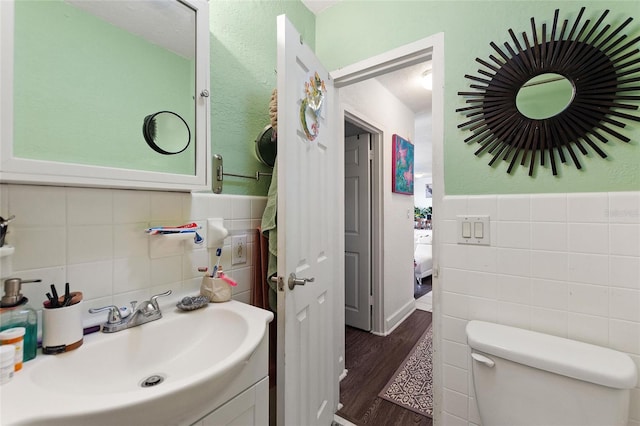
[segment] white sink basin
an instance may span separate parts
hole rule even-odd
[[[97,333],[85,337],[83,346],[66,354],[56,355],[38,355],[35,360],[25,363],[23,370],[15,374],[10,382],[0,387],[1,424],[93,425],[108,424],[183,424],[193,421],[194,413],[198,412],[219,394],[239,375],[266,335],[268,323],[273,319],[273,313],[238,302],[232,301],[221,304],[210,304],[205,308],[188,312],[165,308],[161,319],[136,327],[111,334]],[[162,378],[162,382],[152,387],[142,387],[141,382],[153,376]]]

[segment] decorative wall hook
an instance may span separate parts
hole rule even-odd
[[[324,81],[320,77],[317,71],[314,76],[310,78],[308,82],[305,82],[305,87],[304,91],[305,95],[301,102],[300,111],[300,118],[303,130],[308,140],[313,141],[317,136],[319,132],[319,117],[321,108],[323,104],[324,96],[326,89]],[[307,120],[308,115],[313,121],[310,129]]]

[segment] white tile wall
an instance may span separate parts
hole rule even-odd
[[[207,251],[206,244],[196,245],[190,240],[176,240],[160,236],[150,236],[143,231],[150,226],[173,225],[195,222],[204,227],[199,233],[206,239],[206,219],[210,217],[222,217],[226,228],[232,233],[247,233],[248,263],[231,266],[230,237],[225,240],[221,264],[228,275],[239,283],[233,292],[233,298],[248,303],[253,275],[253,250],[257,240],[257,230],[266,202],[266,197],[230,196],[201,193],[196,194],[129,190],[74,188],[2,184],[0,188],[0,214],[4,217],[13,214],[17,217],[11,225],[7,243],[16,247],[16,252],[12,257],[13,277],[40,278],[44,281],[39,284],[25,284],[23,291],[37,310],[53,282],[60,289],[68,281],[73,290],[83,291],[86,309],[112,304],[127,305],[132,300],[142,301],[154,294],[170,289],[174,291],[171,297],[158,299],[161,304],[172,307],[184,295],[198,294],[202,274],[197,271],[198,265],[211,267],[216,263],[215,249]],[[100,322],[99,318],[86,313],[85,324]]]
[[[472,384],[468,349],[464,328],[470,319],[480,319],[533,330],[605,346],[628,353],[640,367],[640,192],[608,193],[465,196],[445,197],[441,215],[440,275],[441,297],[441,331],[443,358],[443,413],[441,425],[467,425],[480,424]],[[459,214],[478,215],[491,215],[492,243],[489,247],[463,246],[457,244],[455,220]],[[629,425],[640,426],[640,384],[632,393]]]

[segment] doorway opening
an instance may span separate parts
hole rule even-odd
[[[415,66],[425,66],[427,62],[432,62],[437,75],[435,86],[433,104],[439,111],[434,111],[433,122],[425,132],[433,137],[433,145],[428,148],[428,153],[416,152],[416,161],[426,156],[429,162],[434,158],[434,169],[428,174],[434,178],[429,184],[429,188],[434,194],[433,207],[437,208],[440,204],[443,192],[442,147],[443,143],[442,126],[443,46],[441,35],[436,35],[351,66],[343,68],[339,74],[334,76],[335,86],[340,88],[372,79],[384,78],[396,71]],[[389,227],[389,221],[398,220],[400,214],[387,204],[396,197],[385,185],[385,180],[390,180],[383,161],[389,161],[390,155],[384,160],[384,138],[398,130],[391,126],[380,125],[386,121],[377,119],[365,121],[361,119],[354,133],[379,137],[379,146],[373,144],[374,151],[372,166],[379,166],[380,176],[375,176],[372,172],[372,184],[378,184],[378,190],[371,188],[371,197],[378,197],[379,204],[371,203],[371,213],[380,215],[378,225],[371,221],[371,233],[378,233],[378,241],[372,239],[370,256],[372,267],[370,283],[370,295],[372,328],[370,334],[386,337],[392,336],[394,327],[389,319],[394,313],[389,307],[385,313],[385,288],[388,293],[395,291],[384,278],[392,275],[393,265],[385,264],[383,252],[390,252],[398,243],[398,239],[384,230],[385,226]],[[370,118],[369,112],[361,114],[359,106],[354,97],[344,101],[341,90],[341,100],[345,114],[345,137],[349,137],[346,131],[353,123],[352,118],[358,115]],[[413,272],[407,277],[406,289],[413,304],[411,310],[394,324],[400,325],[411,316],[416,306],[414,288],[418,283]],[[434,275],[421,277],[419,285],[425,289],[429,286],[437,287],[437,260],[432,258]],[[349,267],[347,256],[347,243],[345,246],[345,326],[350,325],[346,319],[349,299],[356,293],[348,294],[348,280],[346,274]],[[402,209],[402,216],[413,220],[413,199]],[[427,316],[430,325],[432,317],[432,307],[416,313],[420,316]],[[435,401],[441,398],[437,376],[434,385]],[[412,262],[411,256],[415,247],[407,248],[407,263]],[[345,378],[350,372],[344,358],[345,368],[340,378]],[[427,189],[423,180],[414,191],[422,191]],[[438,318],[433,316],[435,333],[438,334]],[[434,365],[438,366],[438,353],[435,354]],[[348,220],[345,215],[345,233],[348,229]],[[380,149],[380,155],[376,159],[375,148]],[[349,191],[345,186],[345,198],[349,196]],[[434,338],[434,346],[439,347],[438,340]],[[416,127],[414,136],[418,136],[419,131]],[[345,199],[345,214],[348,203]],[[360,126],[364,122],[369,128]],[[341,394],[340,400],[346,402]],[[407,245],[412,243],[407,239]],[[368,374],[377,374],[373,371]],[[439,160],[441,164],[435,164]],[[371,132],[376,130],[380,133]]]
[[[380,312],[374,308],[380,304],[375,302],[380,299],[378,290],[381,279],[381,272],[377,265],[381,265],[381,252],[376,248],[380,246],[381,236],[381,220],[382,203],[380,183],[383,174],[378,160],[381,156],[382,132],[350,111],[344,111],[345,184],[345,324],[366,331],[375,330],[380,322]]]

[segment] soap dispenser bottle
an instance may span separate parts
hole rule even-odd
[[[23,358],[25,362],[35,358],[37,347],[37,316],[36,312],[28,303],[28,299],[22,295],[21,290],[22,283],[42,282],[39,280],[23,280],[19,278],[9,278],[4,281],[4,294],[0,302],[0,331],[10,328],[17,327],[24,327],[26,331],[23,345],[24,351]]]

